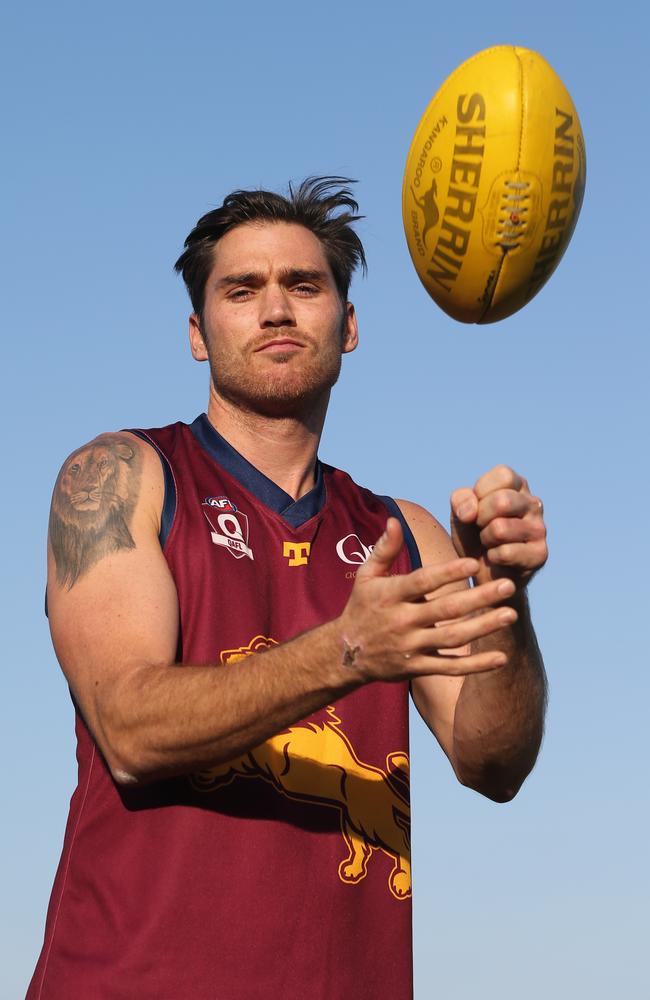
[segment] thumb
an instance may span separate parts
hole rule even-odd
[[[451,496],[451,537],[456,550],[459,556],[476,558],[481,551],[478,529],[475,522],[478,514],[478,498],[471,488],[462,488],[456,490]]]
[[[395,560],[401,551],[404,542],[402,527],[400,521],[394,517],[389,517],[384,532],[375,544],[369,557],[357,572],[357,577],[376,577],[388,575]]]

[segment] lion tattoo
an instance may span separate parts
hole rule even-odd
[[[127,437],[117,434],[108,434],[72,454],[63,465],[54,490],[49,526],[50,538],[56,566],[58,582],[69,590],[84,573],[105,556],[123,549],[133,549],[135,545],[129,529],[138,496],[141,471],[140,456]]]

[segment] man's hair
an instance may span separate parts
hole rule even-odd
[[[182,275],[195,313],[201,318],[204,305],[205,287],[214,262],[213,251],[216,244],[231,229],[251,222],[282,222],[302,225],[316,236],[321,243],[333,275],[341,301],[346,302],[353,272],[360,265],[364,273],[368,270],[362,242],[351,224],[362,218],[358,213],[359,207],[347,184],[356,183],[352,179],[334,176],[307,177],[296,189],[289,183],[288,197],[264,190],[237,190],[226,196],[221,207],[205,214],[191,231],[184,243],[185,249],[175,264],[175,270]]]

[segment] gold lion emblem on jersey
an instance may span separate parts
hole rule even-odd
[[[407,899],[411,894],[409,779],[409,761],[406,753],[397,751],[387,755],[385,770],[361,761],[344,731],[334,706],[327,706],[321,721],[292,726],[233,760],[193,775],[190,780],[194,788],[207,794],[239,778],[261,778],[272,785],[277,792],[290,798],[338,809],[340,813],[341,831],[347,852],[338,867],[338,875],[343,882],[354,885],[364,879],[373,852],[381,851],[392,859],[393,865],[387,885],[396,899]],[[257,634],[247,646],[223,651],[219,657],[222,664],[232,663],[277,645],[276,640]]]

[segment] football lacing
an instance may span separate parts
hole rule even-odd
[[[504,251],[519,248],[522,237],[526,235],[527,215],[529,210],[530,192],[530,183],[526,181],[516,181],[510,180],[505,182],[505,189],[502,194],[496,230],[497,242]]]

